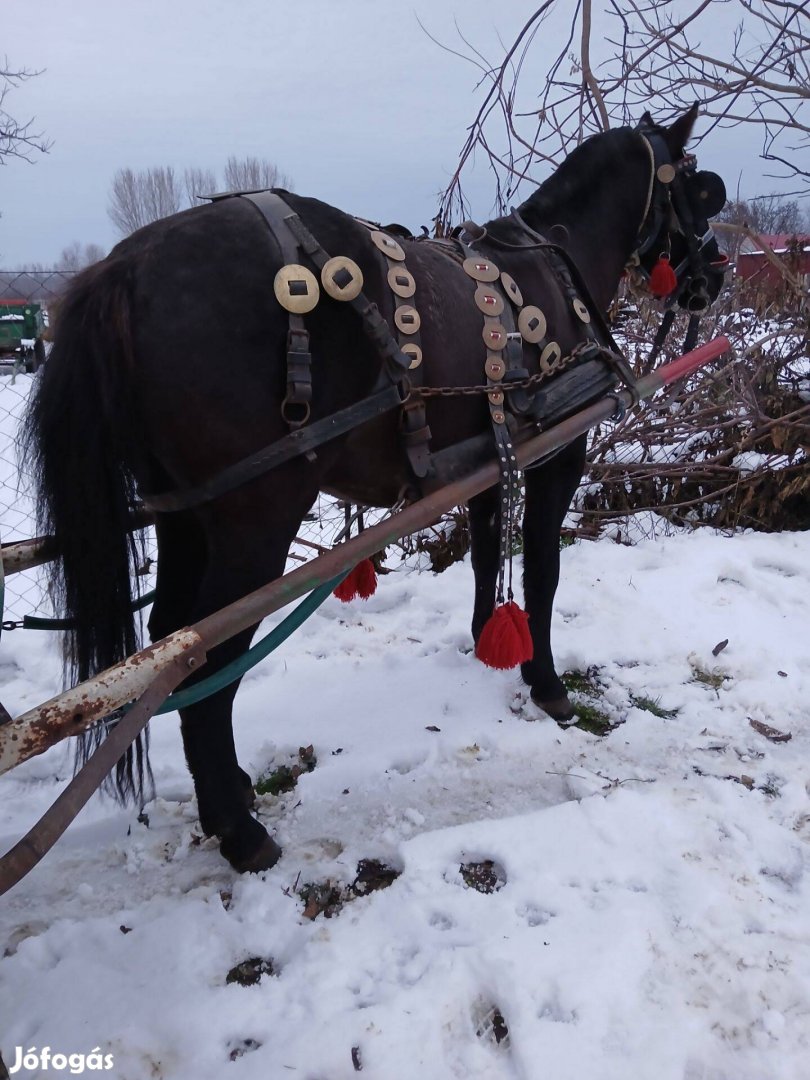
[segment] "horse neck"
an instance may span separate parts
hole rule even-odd
[[[556,225],[564,226],[568,234],[564,246],[577,264],[591,295],[602,310],[606,310],[616,293],[622,273],[635,247],[646,206],[650,179],[649,159],[639,143],[639,153],[628,155],[611,170],[602,170],[583,183],[581,171],[578,186],[545,184],[519,208],[522,217],[535,230],[545,235]]]

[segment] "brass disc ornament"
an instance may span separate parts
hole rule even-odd
[[[389,269],[387,277],[389,286],[396,296],[406,299],[414,295],[416,290],[416,283],[412,274],[405,267],[395,266]]]
[[[413,370],[417,368],[421,365],[423,356],[422,350],[419,345],[412,343],[406,343],[401,350],[410,360],[409,369]]]
[[[410,305],[400,305],[396,310],[394,316],[394,322],[398,329],[404,334],[414,334],[419,330],[421,323],[421,319],[416,308]]]
[[[495,289],[484,283],[479,283],[474,294],[474,298],[476,305],[485,315],[498,316],[503,312],[505,305],[503,298]]]
[[[406,256],[404,250],[398,242],[380,230],[375,230],[370,233],[370,237],[375,246],[385,255],[389,258],[396,261],[404,261]]]
[[[550,366],[558,361],[561,355],[561,349],[559,345],[556,341],[550,341],[543,350],[539,359],[540,366],[543,371],[549,370]]]
[[[470,257],[463,260],[462,267],[467,275],[477,281],[482,282],[495,282],[501,274],[495,264],[483,258]]]
[[[545,336],[547,328],[547,321],[545,315],[539,307],[530,305],[523,308],[518,317],[518,328],[524,340],[533,344],[540,342]]]
[[[483,338],[487,348],[493,351],[499,351],[505,348],[507,343],[507,332],[504,326],[498,322],[491,322],[484,326],[482,333]]]
[[[590,313],[586,305],[581,299],[575,298],[572,302],[572,306],[575,313],[582,322],[586,324],[590,323],[591,319]]]
[[[279,304],[287,311],[297,314],[304,314],[314,309],[318,302],[320,291],[317,280],[312,272],[307,268],[299,264],[287,264],[278,271],[274,280],[274,291]]]
[[[490,355],[485,364],[485,371],[487,375],[493,382],[497,382],[501,380],[505,372],[505,363],[497,356]]]
[[[362,289],[363,283],[363,274],[357,263],[345,256],[336,256],[328,260],[321,269],[321,279],[324,289],[330,297],[340,301],[349,301],[355,299]]]
[[[523,303],[523,297],[520,289],[514,279],[507,272],[502,272],[500,278],[502,286],[513,304],[517,307],[522,307]]]

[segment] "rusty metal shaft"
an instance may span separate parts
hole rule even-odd
[[[181,653],[200,645],[206,653],[307,592],[345,572],[389,544],[434,522],[439,516],[499,482],[499,467],[494,461],[417,502],[339,546],[194,624],[165,638],[88,681],[9,722],[0,725],[0,773],[48,749],[53,744],[79,732],[143,692],[146,686]],[[731,348],[726,337],[719,337],[637,381],[634,394],[624,389],[601,400],[515,448],[519,468],[539,463],[597,424],[608,419],[669,384],[686,376]]]
[[[193,627],[209,649],[227,640],[235,634],[254,625],[267,615],[299,597],[311,589],[351,569],[359,562],[399,539],[430,524],[443,514],[497,483],[500,475],[497,462],[493,462],[408,506],[385,521],[365,529],[360,535],[198,622]],[[633,405],[633,394],[624,390],[599,401],[517,447],[516,454],[519,469],[541,462],[594,426]],[[641,378],[636,385],[636,400],[647,398],[665,386],[688,375],[731,348],[727,338],[720,337]]]

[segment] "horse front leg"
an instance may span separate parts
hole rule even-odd
[[[499,523],[500,506],[497,486],[493,487],[470,499],[468,503],[471,552],[471,559],[475,582],[475,594],[472,627],[473,640],[477,643],[483,627],[492,614],[495,605],[497,582],[499,570],[499,546],[500,542]]]
[[[562,524],[584,470],[587,438],[582,436],[567,446],[547,463],[528,470],[525,475],[525,508],[523,530],[524,552],[524,596],[534,648],[534,658],[521,666],[522,677],[531,688],[531,699],[554,719],[562,723],[570,721],[575,714],[566,690],[555,669],[551,646],[551,622],[554,596],[559,582],[560,560],[560,532]]]

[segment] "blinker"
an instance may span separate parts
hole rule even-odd
[[[692,182],[698,194],[699,204],[707,219],[718,214],[725,204],[727,198],[725,185],[721,177],[712,171],[702,170],[695,173]]]

